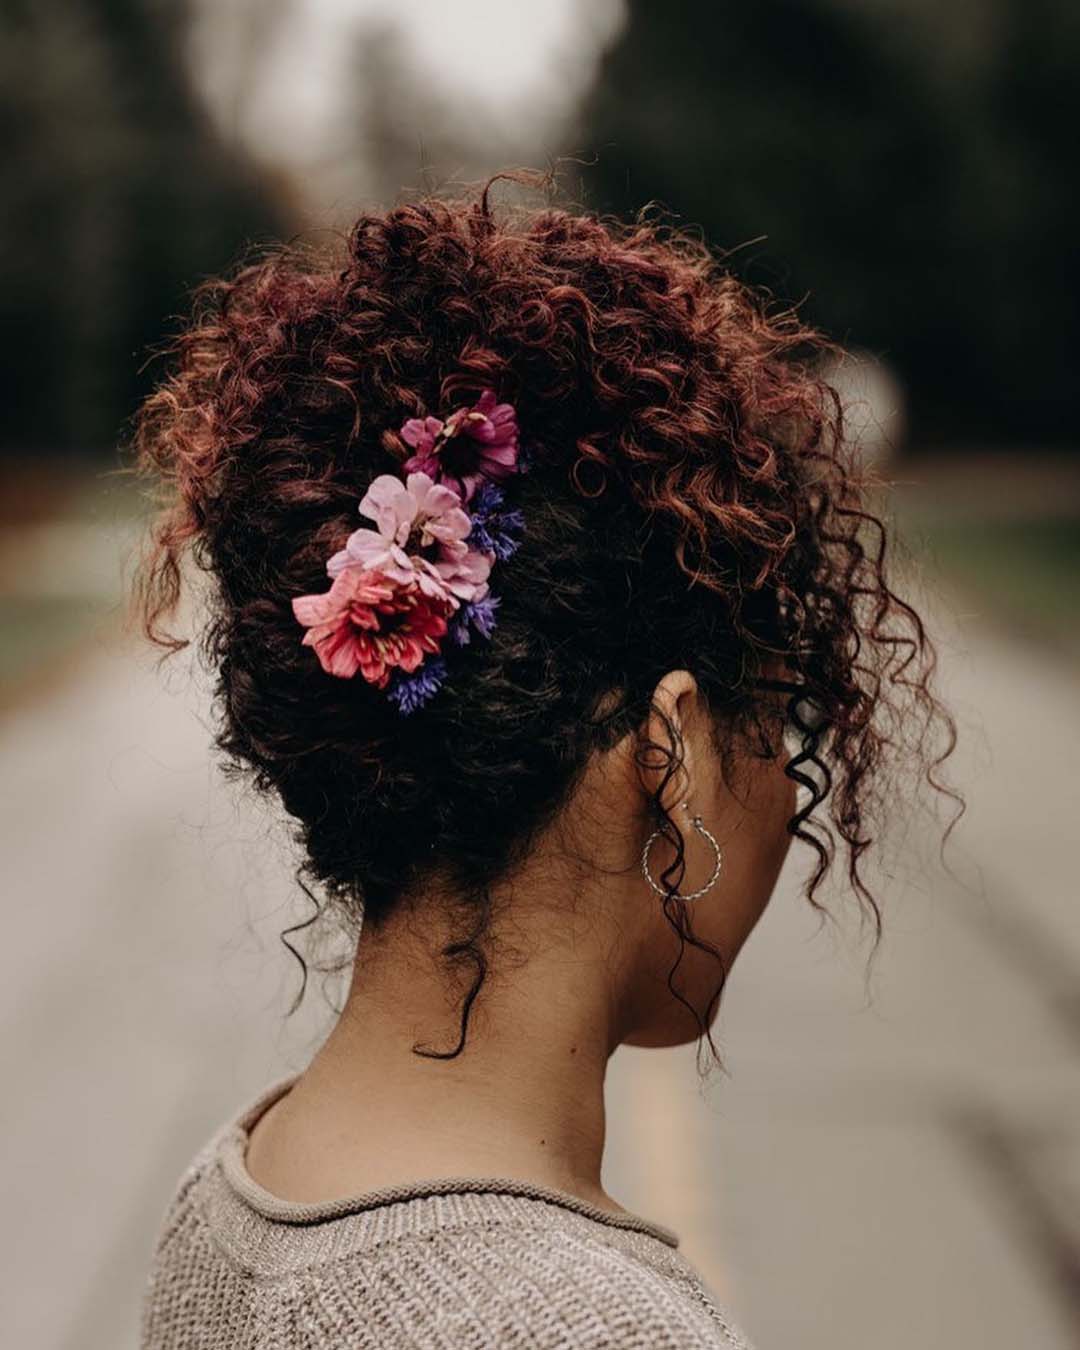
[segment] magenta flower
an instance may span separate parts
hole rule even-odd
[[[516,414],[512,405],[497,403],[494,391],[486,388],[474,406],[459,408],[444,421],[431,417],[407,420],[401,428],[402,438],[417,452],[405,462],[404,469],[424,472],[437,482],[453,489],[464,503],[469,501],[482,477],[497,480],[510,476],[516,470],[519,450]]]
[[[417,451],[418,456],[431,456],[437,437],[442,433],[444,424],[440,419],[429,416],[422,419],[408,419],[401,428],[402,438]]]
[[[362,527],[351,534],[344,547],[329,559],[326,571],[335,578],[352,565],[379,572],[401,584],[415,582],[423,593],[435,599],[448,600],[454,609],[459,601],[479,598],[485,593],[493,556],[470,548],[465,542],[473,525],[457,493],[421,471],[409,473],[406,483],[388,473],[375,478],[360,504],[359,511],[374,521],[376,527]]]
[[[331,675],[349,679],[359,671],[365,680],[385,689],[394,668],[414,672],[428,653],[438,653],[447,629],[448,602],[422,593],[411,581],[407,585],[374,571],[348,565],[337,573],[329,592],[293,598],[292,608],[297,621],[307,629],[302,644],[313,647],[324,670]]]

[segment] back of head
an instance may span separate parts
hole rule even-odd
[[[785,718],[800,745],[787,770],[808,789],[790,828],[819,851],[818,881],[838,845],[857,890],[885,753],[941,715],[927,684],[932,661],[918,618],[889,589],[873,520],[844,446],[841,407],[818,375],[825,339],[729,275],[699,239],[644,218],[623,223],[553,207],[493,208],[487,190],[463,201],[420,199],[359,217],[340,251],[281,246],[200,287],[192,318],[177,340],[174,370],[140,411],[135,444],[144,465],[164,475],[171,494],[142,583],[148,625],[157,634],[179,594],[181,557],[189,547],[215,583],[205,645],[218,673],[223,751],[279,797],[299,826],[312,875],[336,903],[376,925],[436,872],[473,907],[479,939],[487,894],[563,807],[593,753],[642,725],[658,680],[674,666],[691,671],[715,716],[720,742],[771,750]],[[326,562],[360,524],[356,507],[379,474],[398,474],[413,451],[402,425],[473,405],[487,389],[514,409],[527,468],[506,491],[523,524],[519,544],[491,569],[497,619],[487,638],[445,647],[446,676],[436,695],[407,715],[370,680],[334,678],[304,644],[291,601],[327,588]]]

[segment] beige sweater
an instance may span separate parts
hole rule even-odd
[[[275,1084],[209,1142],[182,1178],[158,1238],[144,1303],[142,1350],[349,1350],[372,1347],[460,1350],[512,1347],[546,1350],[721,1347],[725,1350],[749,1350],[747,1343],[679,1252],[674,1232],[637,1216],[612,1214],[570,1195],[535,1184],[497,1178],[445,1179],[385,1188],[353,1199],[310,1205],[279,1200],[256,1183],[243,1164],[248,1134],[257,1118],[291,1085],[292,1079]]]

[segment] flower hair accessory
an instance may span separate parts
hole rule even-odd
[[[443,644],[462,646],[475,634],[490,639],[500,601],[489,590],[490,569],[516,552],[524,525],[520,511],[507,508],[502,482],[527,468],[519,449],[517,420],[513,405],[497,403],[494,391],[485,389],[474,406],[459,408],[443,420],[432,417],[406,420],[399,433],[415,453],[402,466],[404,478],[384,473],[371,483],[358,509],[371,523],[354,531],[326,565],[332,584],[327,592],[293,598],[291,607],[298,622],[307,629],[302,642],[313,648],[325,672],[341,678],[360,676],[386,693],[403,715],[415,711],[435,695],[449,673]]]

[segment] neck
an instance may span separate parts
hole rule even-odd
[[[294,1119],[302,1111],[313,1131],[305,1137],[327,1161],[326,1188],[342,1192],[436,1176],[501,1176],[548,1185],[612,1209],[620,1209],[602,1190],[600,1178],[605,1133],[604,1082],[608,1060],[617,1042],[609,986],[598,959],[579,933],[531,954],[527,962],[494,961],[471,1013],[465,1048],[453,1059],[434,1059],[413,1053],[413,1045],[442,1052],[458,1044],[462,985],[454,985],[429,942],[419,942],[399,923],[392,932],[365,932],[359,944],[349,998],[342,1016],[314,1061],[285,1100]]]

